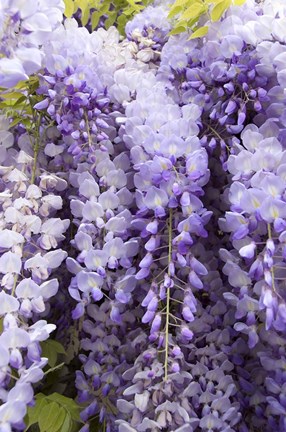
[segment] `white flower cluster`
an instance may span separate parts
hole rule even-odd
[[[52,33],[62,21],[64,9],[64,0],[49,0],[49,2],[42,0],[27,0],[24,2],[20,0],[3,0],[0,4],[0,87],[13,87],[21,80],[28,79],[29,75],[39,70],[42,66],[43,54],[40,48],[45,41],[48,40]]]

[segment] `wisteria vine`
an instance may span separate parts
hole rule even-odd
[[[25,431],[179,432],[212,431],[237,432],[286,431],[285,367],[286,293],[286,169],[285,136],[286,7],[279,2],[247,0],[242,6],[232,6],[213,23],[203,13],[198,24],[209,30],[194,39],[190,30],[177,31],[165,1],[156,1],[127,23],[124,38],[115,26],[107,28],[105,15],[93,32],[90,25],[80,27],[78,14],[64,19],[64,1],[41,2],[3,1],[0,6],[0,216],[0,432]],[[212,6],[211,17],[217,16],[217,6]]]

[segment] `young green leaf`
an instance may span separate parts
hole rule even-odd
[[[183,8],[179,6],[175,7],[173,7],[170,11],[168,17],[170,19],[174,17],[182,12]]]
[[[211,17],[212,21],[218,21],[231,4],[231,0],[222,0],[221,2],[214,6],[214,7],[211,12]]]
[[[76,11],[79,8],[83,9],[88,8],[90,3],[91,3],[90,0],[74,0],[75,8]]]
[[[170,33],[170,35],[174,35],[179,34],[186,31],[187,26],[186,22],[184,25],[181,24],[173,29]]]
[[[87,3],[86,5],[82,6],[81,9],[82,13],[81,17],[81,21],[83,26],[86,26],[87,22],[88,23],[90,16],[90,9]]]
[[[189,20],[200,17],[207,9],[201,1],[197,1],[194,3],[184,11],[180,18],[181,19],[189,21]]]
[[[106,14],[109,14],[110,3],[109,2],[105,3],[107,2],[104,2],[101,7],[100,10],[100,12],[102,16]]]
[[[74,4],[73,0],[64,0],[65,5],[65,9],[64,14],[67,18],[71,18],[74,12]]]
[[[116,11],[113,11],[108,14],[108,18],[106,20],[104,24],[105,28],[107,29],[112,26],[115,22],[116,21],[117,13]]]
[[[94,11],[91,16],[91,22],[92,30],[94,30],[97,26],[101,17],[101,13],[97,11]]]
[[[189,6],[192,2],[194,0],[176,0],[172,6],[171,9],[172,11],[172,8],[177,7],[181,7],[186,5],[187,3],[188,5]]]
[[[193,32],[189,39],[193,39],[198,38],[205,36],[208,32],[208,26],[203,26],[199,28]]]

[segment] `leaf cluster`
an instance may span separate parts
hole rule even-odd
[[[36,395],[35,406],[29,408],[26,417],[26,427],[25,432],[75,432],[79,430],[79,423],[81,423],[80,414],[80,408],[73,399],[61,395],[57,393],[52,394],[47,396],[42,393]]]
[[[61,375],[66,373],[65,362],[57,363],[62,359],[66,360],[67,353],[61,343],[52,339],[41,342],[42,356],[48,358],[48,367],[45,373],[47,379],[45,383],[42,387],[42,392],[35,395],[35,405],[28,408],[27,414],[25,419],[26,427],[25,432],[77,432],[82,425],[80,414],[81,407],[71,398],[58,393],[65,389],[66,385],[61,384]]]
[[[38,393],[35,398],[35,404],[33,407],[29,407],[25,420],[27,426],[24,432],[78,432],[81,421],[79,414],[80,412],[80,406],[71,398],[61,395],[57,391],[50,394]],[[47,339],[41,343],[42,356],[48,358],[48,364],[49,368],[45,371],[45,375],[51,376],[50,385],[58,378],[58,371],[63,367],[65,363],[58,364],[58,359],[66,356],[66,352],[62,344],[52,339]]]
[[[170,34],[172,35],[181,33],[187,31],[188,29],[193,30],[190,39],[202,37],[208,33],[208,26],[206,25],[202,26],[198,25],[200,18],[206,18],[206,20],[214,22],[219,20],[226,11],[231,5],[241,5],[247,0],[176,0],[171,7],[168,17],[173,20],[173,28]]]
[[[107,30],[111,25],[116,25],[120,33],[124,35],[125,26],[128,21],[133,18],[133,16],[143,10],[147,6],[152,3],[152,0],[116,0],[112,1],[108,0],[64,0],[65,4],[65,11],[64,13],[67,18],[73,17],[80,9],[80,22],[83,27],[89,25],[92,31],[98,27],[100,19],[104,18],[104,26]]]
[[[20,123],[25,126],[28,131],[34,128],[34,115],[33,106],[44,98],[35,94],[39,86],[39,77],[35,75],[29,78],[29,80],[21,81],[12,89],[8,89],[0,88],[0,112],[10,119],[9,130]]]

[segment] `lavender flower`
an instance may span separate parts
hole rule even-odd
[[[62,15],[64,10],[64,3],[60,0],[56,0],[51,3],[48,8],[43,4],[38,4],[36,8],[32,1],[26,1],[24,8],[20,1],[14,1],[12,4],[7,1],[2,2],[0,8],[0,21],[1,25],[0,40],[0,50],[1,54],[0,65],[0,83],[2,87],[13,87],[21,80],[27,80],[28,76],[40,69],[42,65],[43,54],[40,48],[43,43],[59,25],[62,19]]]

